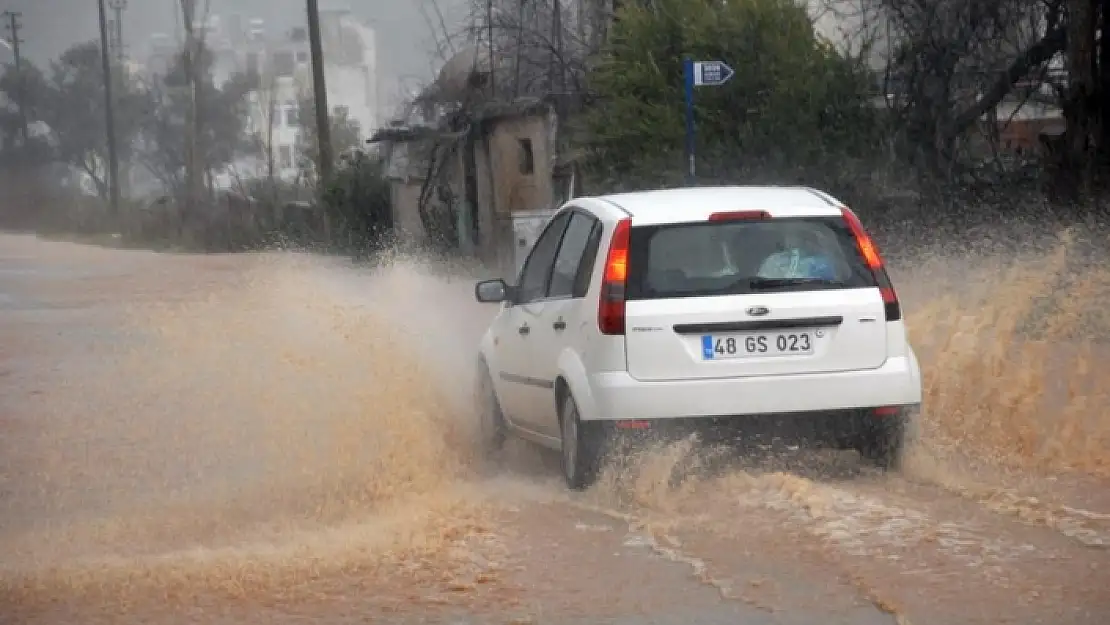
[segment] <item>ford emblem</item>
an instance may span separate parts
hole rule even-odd
[[[767,314],[770,312],[768,308],[763,306],[754,306],[746,309],[747,314],[754,316],[762,316]]]

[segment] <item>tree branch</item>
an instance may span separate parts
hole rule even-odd
[[[110,190],[106,182],[102,180],[98,174],[96,164],[98,163],[99,155],[93,153],[83,155],[78,159],[78,163],[94,183],[97,188],[98,193],[102,199],[107,199]]]
[[[448,34],[445,38],[442,42],[439,36],[439,32],[433,23],[423,3],[419,8],[421,15],[424,20],[433,41],[435,48],[435,56],[444,62],[449,58],[455,54],[455,50]]]
[[[973,125],[986,113],[997,106],[1012,90],[1015,84],[1029,73],[1032,69],[1045,63],[1058,53],[1064,50],[1066,43],[1066,31],[1060,26],[1048,32],[1040,41],[1029,48],[1012,63],[1006,71],[976,103],[954,119],[952,130],[954,135],[961,134]]]

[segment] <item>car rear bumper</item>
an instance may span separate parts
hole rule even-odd
[[[604,440],[609,443],[638,445],[647,442],[662,443],[673,442],[695,434],[699,442],[710,445],[725,444],[737,449],[753,449],[758,446],[766,449],[801,446],[828,447],[838,449],[852,448],[861,443],[876,425],[904,423],[912,419],[919,407],[913,404],[894,408],[833,410],[719,417],[692,417],[657,419],[591,421],[589,425],[604,434]]]
[[[908,406],[921,404],[921,381],[915,358],[911,355],[889,359],[880,369],[816,374],[656,382],[637,381],[626,372],[606,372],[594,374],[590,380],[594,409],[582,414],[583,420],[602,421],[697,418],[752,417],[789,413],[810,413],[844,411],[883,406]]]

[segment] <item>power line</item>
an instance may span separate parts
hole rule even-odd
[[[6,29],[10,35],[10,44],[13,52],[15,68],[17,79],[17,96],[23,145],[27,146],[29,135],[26,108],[25,78],[23,72],[20,45],[22,41],[19,35],[22,25],[19,20],[23,15],[18,11],[6,11],[2,14],[7,20]]]

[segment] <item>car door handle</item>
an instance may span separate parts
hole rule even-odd
[[[554,330],[558,331],[562,331],[566,329],[567,325],[565,321],[561,319],[555,321],[552,326]]]
[[[530,328],[526,323],[518,328],[518,333],[522,335],[528,335],[530,332]]]

